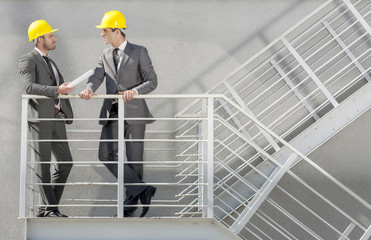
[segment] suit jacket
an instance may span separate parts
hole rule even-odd
[[[102,83],[105,77],[106,83],[106,94],[116,94],[120,91],[135,89],[138,91],[138,94],[146,94],[157,88],[157,76],[155,72],[146,48],[142,46],[135,45],[128,42],[123,54],[123,58],[117,72],[116,71],[113,59],[113,47],[104,49],[92,76],[88,79],[87,88],[95,92]],[[144,99],[134,99],[125,103],[124,112],[126,118],[153,118]],[[108,118],[112,107],[112,99],[105,99],[100,114],[100,118]],[[125,120],[130,124],[144,124],[153,122],[151,119],[143,121],[133,120]],[[109,122],[106,120],[102,120],[98,122],[102,125],[105,125]]]
[[[32,51],[25,55],[21,57],[19,62],[19,66],[21,77],[23,83],[25,88],[25,92],[28,94],[40,95],[55,98],[57,98],[58,94],[57,92],[58,86],[56,86],[51,73],[45,61],[41,56],[35,48]],[[55,118],[55,99],[30,99],[29,104],[28,118]],[[72,109],[70,103],[68,99],[61,99],[60,102],[61,111],[65,114],[67,118],[73,118],[73,114]],[[60,72],[55,63],[51,59],[51,61],[58,71],[60,84],[64,83],[63,77]],[[66,121],[69,125],[73,121]]]

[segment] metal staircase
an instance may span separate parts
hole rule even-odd
[[[360,237],[366,232],[369,225],[369,220],[362,224],[360,219],[370,219],[371,206],[290,144],[255,119],[235,103],[225,97],[221,97],[223,102],[230,108],[234,108],[251,120],[274,139],[281,146],[282,151],[270,153],[235,129],[233,125],[219,115],[214,114],[214,168],[213,176],[214,185],[213,216],[226,226],[231,231],[243,239],[331,239],[337,236],[346,239],[368,239]],[[192,144],[181,153],[190,162],[193,157],[203,156],[205,147]],[[198,173],[203,173],[198,163],[186,167],[182,174],[188,173],[188,179],[192,179]],[[188,124],[184,124],[185,136],[193,136],[202,135],[203,129],[196,126],[192,128]],[[196,216],[195,207],[191,206],[182,210],[181,214]],[[348,226],[352,226],[353,236],[349,238],[349,232],[343,232]],[[189,189],[188,194],[200,188],[196,186]],[[337,226],[339,221],[348,224],[344,227]],[[331,230],[323,234],[323,225]],[[327,216],[337,215],[337,218],[333,219]],[[293,167],[298,158],[302,160]],[[198,214],[206,213],[200,208]],[[351,212],[342,210],[352,208]],[[312,226],[313,222],[322,224]],[[341,195],[341,199],[333,198]],[[221,102],[218,98],[214,103]],[[330,210],[322,211],[323,207]],[[199,195],[205,197],[204,193]],[[217,110],[219,106],[214,106]],[[197,134],[197,130],[202,132]],[[291,152],[287,156],[286,152]],[[302,199],[302,195],[307,197]],[[205,176],[200,174],[201,178]]]
[[[238,165],[238,161],[242,159],[239,165],[221,178],[216,174],[215,189],[221,192],[215,196],[215,216],[232,231],[239,234],[257,210],[256,203],[268,196],[271,187],[278,182],[287,168],[301,160],[283,144],[250,119],[255,119],[261,122],[276,134],[306,155],[313,151],[369,108],[371,102],[368,96],[370,92],[371,52],[371,33],[370,29],[371,15],[371,3],[367,1],[344,1],[328,1],[317,10],[269,45],[230,74],[221,82],[207,92],[209,94],[222,94],[235,101],[252,118],[246,118],[242,111],[226,104],[224,100],[218,100],[217,114],[224,120],[223,124],[240,131],[240,137],[222,132],[213,135],[220,139],[216,149],[221,145],[230,150],[230,154],[216,159],[224,162],[225,167]],[[271,238],[252,223],[248,223],[255,229],[245,228],[245,234],[240,234],[242,238],[250,239]],[[195,101],[176,115],[180,117],[203,112],[195,106],[199,101]],[[283,167],[277,169],[277,164],[259,151],[257,146],[271,154]],[[265,223],[273,227],[276,223],[266,214]],[[281,229],[277,231],[288,239],[295,238]],[[309,231],[316,240],[323,238]],[[369,213],[370,204],[363,202]],[[189,127],[180,136],[188,134]],[[302,229],[308,229],[303,224]],[[354,227],[350,224],[348,230]],[[340,239],[347,239],[344,235]]]
[[[355,239],[367,240],[371,235],[371,206],[323,169],[311,159],[306,156],[371,107],[371,30],[371,1],[332,0],[325,3],[321,7],[243,64],[204,95],[157,95],[137,96],[151,101],[163,100],[176,102],[194,100],[191,104],[174,116],[171,109],[163,111],[171,114],[158,117],[144,140],[146,145],[144,165],[148,184],[158,186],[158,193],[153,200],[148,219],[122,218],[124,184],[102,173],[103,164],[96,159],[96,146],[99,141],[98,130],[90,131],[91,122],[99,119],[87,116],[75,118],[74,129],[70,129],[68,139],[73,150],[75,174],[70,175],[60,207],[71,217],[67,219],[35,219],[35,209],[40,205],[33,171],[38,163],[33,160],[31,148],[34,141],[27,134],[27,100],[31,98],[43,98],[39,96],[23,96],[22,106],[22,158],[20,202],[20,217],[27,220],[27,239],[42,239],[42,232],[65,229],[64,235],[57,235],[57,239],[103,239],[106,226],[110,229],[110,239],[150,239],[154,236],[163,239]],[[120,97],[119,102],[119,122],[124,123],[124,103]],[[125,149],[121,148],[119,152],[119,170],[126,163],[123,156]],[[94,98],[119,98],[115,95],[101,95]],[[80,101],[79,96],[60,96],[76,101]],[[121,134],[117,140],[122,145],[126,141]],[[175,229],[170,233],[157,230],[164,229]],[[164,108],[173,106],[159,103]],[[120,171],[118,179],[124,179]]]
[[[370,80],[371,31],[369,23],[371,22],[371,4],[367,1],[358,1],[353,5],[348,1],[330,1],[326,3],[306,18],[231,73],[222,81],[206,93],[211,94],[223,94],[229,98],[233,99],[248,113],[252,115],[288,142],[313,124],[332,109],[338,106],[341,102],[363,86]],[[281,148],[262,130],[257,131],[252,124],[222,104],[221,105],[225,112],[223,116],[229,116],[236,126],[241,131],[249,138],[253,138],[257,141],[266,141],[266,145],[276,151]],[[192,104],[178,114],[180,116],[191,108]]]

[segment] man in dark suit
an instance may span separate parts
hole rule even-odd
[[[24,85],[26,93],[45,96],[53,98],[57,98],[58,94],[66,94],[74,89],[72,87],[68,87],[55,63],[48,56],[49,51],[55,49],[55,43],[56,39],[53,33],[59,29],[54,29],[44,20],[37,20],[30,25],[28,31],[29,40],[35,42],[35,48],[30,52],[20,58],[19,67],[22,81]],[[28,119],[35,119],[29,122],[29,129],[34,139],[39,140],[62,140],[67,139],[65,125],[64,121],[45,121],[40,119],[50,119],[73,118],[73,112],[69,100],[47,99],[30,99],[29,104]],[[72,167],[72,157],[69,149],[68,142],[53,142],[43,141],[35,143],[34,149],[36,157],[39,162],[37,172],[37,178],[39,182],[47,184],[54,183],[65,183]],[[68,217],[58,211],[58,206],[64,189],[64,185],[41,185],[40,190],[43,205],[54,205],[39,208],[38,217]],[[71,164],[53,164],[54,170],[51,174],[50,168],[50,164],[42,164],[42,162],[50,162],[52,151],[57,161],[67,162],[71,161]],[[73,121],[65,121],[69,123]]]
[[[111,47],[104,49],[92,76],[89,78],[86,89],[80,93],[80,97],[88,100],[106,78],[106,94],[122,94],[125,102],[124,115],[126,120],[124,126],[124,133],[125,139],[144,139],[145,129],[146,124],[153,122],[151,114],[144,99],[133,99],[136,94],[146,94],[157,88],[157,77],[147,51],[145,47],[132,44],[126,41],[126,37],[122,30],[126,28],[126,21],[122,13],[118,11],[110,11],[105,14],[98,28],[103,29],[101,34],[106,44],[111,44]],[[142,204],[149,205],[152,197],[155,194],[156,188],[152,186],[138,185],[126,185],[126,194],[125,205],[135,205],[140,200]],[[124,171],[124,183],[143,183],[143,164],[125,164]],[[118,142],[100,142],[99,149],[99,159],[102,161],[118,161]],[[126,141],[126,155],[128,161],[143,161],[143,155],[144,141]],[[101,120],[99,124],[103,125],[101,135],[101,140],[114,139],[118,139],[118,121]],[[112,99],[105,99],[101,110],[100,117],[105,119],[118,117],[118,103]],[[124,217],[131,217],[136,209],[135,207],[124,207]],[[117,179],[117,164],[106,164],[106,166]],[[148,212],[149,206],[144,206],[140,217],[142,217]],[[130,118],[146,118],[149,120],[130,120]]]

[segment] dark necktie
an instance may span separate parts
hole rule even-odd
[[[57,83],[55,75],[49,59],[48,57],[44,56],[42,57],[44,58],[46,62],[50,72],[52,74],[53,82],[54,80],[54,85],[57,86]],[[60,101],[59,99],[55,99],[55,104],[58,105],[59,105]],[[59,107],[58,108],[59,110]]]
[[[49,70],[52,75],[53,80],[55,85],[57,85],[57,83],[55,75],[49,59],[48,57],[44,56],[43,57],[45,60],[49,69]]]
[[[119,48],[115,48],[113,52],[113,59],[115,66],[116,71],[117,69],[117,68],[119,57],[117,53],[118,53]]]

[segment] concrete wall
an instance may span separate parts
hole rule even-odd
[[[24,239],[24,221],[18,220],[19,180],[21,95],[23,91],[19,78],[18,67],[18,58],[33,48],[33,43],[28,43],[27,28],[33,20],[46,19],[52,27],[61,29],[56,33],[57,48],[49,54],[56,62],[66,80],[71,80],[95,66],[98,57],[105,46],[99,30],[94,27],[99,24],[104,13],[114,9],[121,10],[126,17],[128,28],[126,34],[129,41],[147,47],[159,78],[159,85],[153,94],[168,93],[203,93],[230,72],[323,3],[325,0],[243,0],[227,1],[215,0],[183,1],[179,0],[103,1],[92,0],[80,1],[32,1],[2,0],[0,4],[1,39],[2,53],[0,57],[1,84],[0,97],[2,107],[0,131],[1,135],[0,151],[1,155],[0,179],[2,183],[0,187],[1,197],[0,239]],[[340,134],[312,155],[322,161],[334,159],[332,153],[340,153],[334,149],[352,144],[350,150],[354,150],[354,158],[362,167],[370,153],[367,147],[369,142],[366,120],[371,118],[369,112],[358,125],[355,121],[349,133],[359,132],[355,135]],[[336,174],[343,179],[362,196],[369,200],[366,181],[370,182],[366,172],[362,172],[361,179],[358,170],[344,176],[339,170]],[[77,117],[89,112],[97,114],[99,110],[99,105],[76,101],[72,103]],[[338,154],[336,160],[342,164],[349,164],[349,157],[344,154]],[[161,104],[150,103],[152,111],[156,114],[161,114]],[[73,93],[79,93],[83,86],[77,86]],[[180,110],[181,106],[174,106],[174,111]],[[79,124],[75,123],[71,128],[79,128]],[[99,92],[104,92],[103,86]]]

